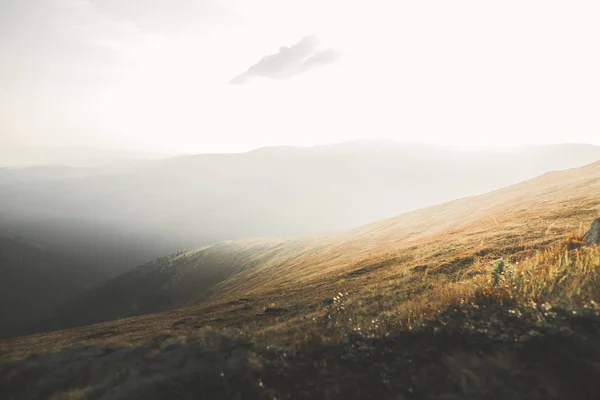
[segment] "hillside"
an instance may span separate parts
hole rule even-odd
[[[483,195],[466,198],[412,212],[352,230],[334,234],[286,239],[259,239],[220,243],[195,250],[176,254],[139,267],[85,294],[63,310],[58,318],[39,329],[54,329],[173,309],[199,302],[203,304],[225,304],[241,298],[257,298],[242,306],[257,312],[268,303],[308,306],[313,311],[324,300],[339,292],[355,292],[354,296],[372,303],[373,312],[394,308],[400,309],[416,302],[435,303],[441,292],[431,289],[451,285],[469,285],[457,279],[458,275],[471,277],[476,261],[520,254],[527,249],[541,248],[562,239],[566,233],[581,230],[600,214],[600,161],[581,168],[549,173],[528,181]]]
[[[65,330],[0,341],[0,396],[30,399],[147,399],[180,398],[319,399],[343,398],[388,399],[590,399],[600,390],[600,290],[600,247],[582,247],[581,234],[600,213],[600,162],[581,168],[547,174],[527,182],[483,195],[450,202],[338,234],[282,240],[260,239],[219,244],[163,258],[117,278],[69,304],[58,323],[87,323],[98,315],[103,319],[168,308],[202,299],[198,304],[163,312]]]
[[[273,243],[258,240],[238,243],[220,244],[205,247],[196,251],[180,252],[170,256],[160,258],[119,276],[81,295],[65,306],[54,319],[49,319],[37,327],[41,330],[58,329],[71,326],[85,325],[97,322],[177,308],[207,299],[211,290],[218,284],[234,275],[263,262],[273,254]],[[281,244],[287,249],[287,244]]]
[[[325,399],[338,398],[399,399],[592,399],[600,389],[600,247],[584,247],[580,235],[600,213],[600,161],[585,167],[552,173],[497,191],[420,210],[338,234],[281,240],[261,239],[222,243],[165,257],[115,279],[69,304],[58,323],[87,323],[97,314],[103,319],[168,308],[201,300],[197,305],[72,329],[0,341],[0,396],[33,399],[151,399],[174,398]]]
[[[109,165],[91,168],[36,168],[0,171],[0,218],[3,228],[53,246],[81,262],[112,270],[115,275],[160,256],[184,249],[226,240],[254,237],[287,237],[351,229],[364,224],[453,199],[480,194],[529,179],[549,171],[581,166],[600,159],[600,147],[571,144],[498,149],[477,148],[469,149],[424,145],[401,144],[392,142],[352,142],[326,146],[265,148],[242,154],[205,154],[160,160],[146,160],[133,165]]]
[[[80,265],[52,251],[37,243],[18,237],[6,235],[0,235],[0,337],[10,336],[22,332],[31,325],[46,319],[67,301],[90,288],[93,284],[98,283],[106,277],[102,272],[90,267]]]

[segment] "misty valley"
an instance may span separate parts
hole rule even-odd
[[[590,400],[600,393],[600,55],[600,2],[589,0],[420,1],[266,0],[1,0],[0,11],[0,400]]]

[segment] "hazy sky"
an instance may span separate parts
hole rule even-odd
[[[298,0],[0,0],[0,148],[22,145],[66,145],[197,152],[240,151],[267,145],[288,144],[306,145],[373,137],[391,137],[403,141],[469,144],[517,144],[571,142],[600,143],[600,1],[505,0],[501,1]]]

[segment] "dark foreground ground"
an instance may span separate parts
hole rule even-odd
[[[344,343],[307,345],[296,349],[274,348],[264,343],[253,343],[241,337],[209,331],[182,336],[158,335],[150,342],[127,348],[110,348],[76,345],[53,354],[33,356],[25,361],[0,364],[0,399],[16,399],[327,399],[595,399],[600,391],[600,310],[594,302],[574,311],[537,304],[527,307],[461,305],[439,313],[437,318],[409,332],[374,338],[353,334]]]

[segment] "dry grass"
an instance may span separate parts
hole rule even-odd
[[[590,302],[600,302],[600,250],[598,246],[590,247],[583,247],[580,238],[574,235],[567,238],[565,242],[536,252],[532,252],[522,259],[513,263],[499,260],[490,265],[491,271],[490,278],[480,288],[477,293],[479,301],[486,299],[501,303],[547,303],[567,307],[578,307]]]
[[[255,348],[242,374],[259,378],[261,390],[294,395],[302,390],[309,398],[372,398],[507,399],[592,398],[598,392],[600,349],[600,247],[583,247],[580,236],[600,212],[600,162],[585,168],[557,173],[483,196],[456,201],[342,233],[320,237],[277,241],[257,240],[238,242],[232,247],[209,248],[183,255],[194,274],[181,277],[188,292],[194,288],[194,280],[205,276],[194,257],[206,264],[206,252],[215,260],[225,251],[228,268],[235,270],[204,295],[207,300],[189,307],[68,330],[0,341],[0,362],[21,360],[34,353],[51,353],[77,343],[106,347],[150,346],[158,334],[192,338],[212,334],[249,342]],[[56,398],[86,398],[86,382],[73,383],[68,375],[68,383]],[[246,392],[257,388],[254,379],[248,387],[239,382],[226,387]],[[181,387],[203,390],[195,374],[192,381]],[[148,364],[138,356],[131,363]],[[159,352],[156,360],[167,357]],[[168,389],[173,380],[167,375]]]
[[[0,341],[0,358],[22,358],[33,352],[51,352],[74,343],[119,346],[129,346],[147,340],[158,332],[182,332],[208,328],[228,328],[245,332],[257,339],[290,346],[315,341],[336,341],[349,332],[361,331],[373,336],[409,329],[448,305],[483,294],[489,285],[490,271],[486,264],[502,258],[519,270],[520,281],[502,297],[539,301],[545,296],[574,301],[589,295],[589,289],[598,283],[591,268],[596,250],[571,250],[565,261],[564,243],[568,233],[579,232],[600,214],[600,162],[583,168],[548,174],[534,180],[484,195],[454,201],[365,226],[351,231],[322,236],[283,240],[247,240],[209,250],[216,260],[222,251],[235,271],[205,293],[195,295],[206,300],[196,305],[162,313],[141,316],[68,330]],[[280,314],[264,314],[265,307],[273,304],[291,310]],[[193,292],[194,280],[183,275],[186,292]],[[202,279],[202,271],[189,264],[193,279]],[[584,284],[583,295],[577,294],[578,284]],[[344,294],[342,302],[332,300],[339,293]],[[493,293],[500,298],[501,292],[496,287]],[[185,253],[188,260],[198,255]],[[563,275],[571,267],[575,273]],[[192,296],[183,302],[194,301]]]
[[[358,292],[335,292],[324,313],[315,313],[308,321],[299,318],[272,326],[262,332],[271,340],[292,337],[294,343],[304,343],[308,341],[326,342],[343,340],[349,333],[358,333],[375,336],[407,331],[433,317],[441,310],[460,304],[470,303],[479,304],[495,303],[500,304],[517,304],[546,303],[550,305],[573,308],[582,307],[591,302],[600,302],[600,251],[598,247],[581,247],[580,236],[572,235],[561,241],[534,251],[530,249],[511,254],[507,252],[504,256],[515,261],[510,262],[503,258],[491,261],[480,260],[452,275],[429,275],[424,271],[406,274],[393,282],[404,288],[404,292],[393,291],[396,286],[367,287]]]

